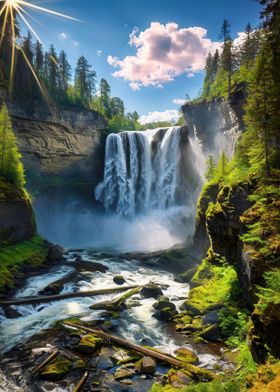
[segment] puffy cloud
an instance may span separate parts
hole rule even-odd
[[[97,56],[100,57],[101,57],[103,52],[101,51],[103,50],[97,50],[96,53]]]
[[[109,55],[107,60],[110,65],[117,69],[112,75],[117,78],[122,78],[129,82],[132,89],[137,90],[143,86],[154,86],[159,87],[168,82],[172,81],[177,76],[181,74],[185,74],[189,77],[193,77],[195,73],[204,69],[206,55],[210,52],[212,53],[217,49],[221,47],[221,43],[213,41],[207,37],[207,30],[201,27],[179,28],[178,24],[174,23],[168,23],[164,25],[158,22],[152,22],[149,28],[141,32],[135,27],[130,35],[129,45],[137,50],[135,55],[126,56],[122,59]]]
[[[63,32],[59,34],[59,38],[62,40],[66,41],[70,43],[74,46],[77,47],[79,46],[79,42],[76,41],[72,39],[70,35],[64,32]]]
[[[160,112],[161,111],[156,111],[150,112],[146,115],[141,115],[139,121],[141,125],[144,125],[150,123],[157,122],[161,122],[165,121],[170,122],[177,122],[180,116],[180,113],[176,110],[167,110]]]
[[[182,104],[186,103],[187,100],[185,99],[173,99],[173,104],[178,105],[184,105]]]

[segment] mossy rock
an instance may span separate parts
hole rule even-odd
[[[77,361],[73,363],[73,367],[74,369],[78,369],[80,370],[85,369],[86,365],[86,362],[81,359],[77,360]]]
[[[198,363],[199,361],[199,359],[197,355],[192,351],[186,348],[182,348],[184,347],[180,348],[175,351],[176,357],[180,360],[184,362],[191,363]]]
[[[77,347],[79,351],[80,351],[86,354],[91,354],[95,352],[103,342],[103,339],[93,336],[95,335],[89,334],[88,335],[84,335],[81,339],[80,342]]]
[[[185,387],[192,382],[192,374],[185,370],[179,370],[171,369],[168,373],[168,384],[175,388],[174,391],[178,389],[176,388],[180,388],[180,390]]]
[[[52,362],[51,364],[47,365],[41,374],[42,377],[50,381],[55,381],[59,380],[64,377],[63,376],[69,372],[72,366],[72,364],[69,360],[64,357],[61,356],[57,356]]]

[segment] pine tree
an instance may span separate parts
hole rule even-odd
[[[67,59],[67,57],[66,53],[62,50],[59,55],[59,79],[58,84],[59,94],[62,100],[65,100],[67,96],[67,93],[71,76],[71,67]]]
[[[259,32],[257,31],[253,31],[252,27],[251,27],[250,23],[248,23],[245,29],[246,38],[239,49],[238,56],[239,63],[241,66],[244,65],[248,68],[253,62],[259,50]]]
[[[125,110],[123,101],[118,97],[113,97],[110,102],[110,104],[111,116],[113,117],[117,115],[119,115],[122,117],[124,117]]]
[[[205,64],[205,75],[203,87],[203,92],[202,94],[204,98],[207,98],[209,94],[211,84],[212,70],[213,59],[211,53],[208,53]]]
[[[217,166],[216,172],[216,176],[220,179],[224,179],[227,173],[228,166],[228,162],[229,162],[225,152],[223,150],[222,152],[219,159]]]
[[[49,52],[47,54],[46,64],[47,72],[47,85],[50,93],[55,97],[57,93],[58,88],[59,76],[58,59],[56,51],[53,45],[51,45],[50,48]]]
[[[220,55],[218,50],[216,50],[214,55],[212,59],[211,76],[211,83],[213,83],[216,77],[218,71],[220,60]]]
[[[220,36],[223,40],[223,47],[221,57],[221,64],[224,70],[227,74],[228,82],[228,97],[230,97],[231,91],[232,78],[232,74],[236,64],[236,59],[235,54],[233,48],[233,42],[230,33],[230,26],[229,22],[225,19],[223,23]]]
[[[110,103],[111,99],[111,89],[107,81],[103,78],[102,78],[100,82],[100,95],[101,101],[104,111],[106,117],[108,118],[112,118],[111,107]]]
[[[23,166],[21,160],[21,155],[18,149],[17,144],[16,137],[14,133],[12,128],[12,124],[8,112],[7,108],[4,104],[0,112],[0,174],[4,176],[11,182],[16,186],[20,188],[23,187],[25,181],[24,176],[24,171]]]
[[[75,71],[75,93],[79,100],[83,105],[89,106],[91,101],[92,97],[96,90],[96,75],[95,71],[91,70],[92,66],[88,62],[84,56],[79,57]]]
[[[215,174],[216,166],[213,155],[211,154],[210,154],[207,160],[206,165],[207,167],[205,176],[208,181],[210,181],[214,178]]]
[[[38,41],[37,41],[34,46],[34,69],[38,77],[43,77],[44,71],[44,57],[43,48],[42,44]]]
[[[30,68],[33,67],[33,63],[34,55],[33,50],[32,37],[29,31],[27,35],[23,40],[21,44],[22,52],[17,51],[17,56],[15,78],[14,86],[16,92],[20,92],[21,95],[32,98],[34,97],[35,89],[34,81],[34,77]],[[29,66],[27,63],[28,60]],[[24,80],[24,83],[21,82]]]

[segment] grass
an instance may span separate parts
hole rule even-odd
[[[22,242],[15,245],[11,245],[7,246],[0,250],[0,290],[6,287],[10,288],[14,287],[14,283],[15,275],[22,267],[27,266],[35,267],[39,266],[43,264],[46,258],[47,254],[47,250],[44,244],[44,240],[38,236],[34,236],[31,240]]]

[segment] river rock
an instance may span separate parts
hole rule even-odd
[[[134,371],[130,369],[120,367],[115,373],[114,376],[115,380],[120,380],[128,378],[133,376],[134,375]]]
[[[188,384],[192,382],[192,380],[189,373],[187,371],[181,370],[179,370],[175,372],[173,370],[168,376],[168,382],[175,388],[182,388],[186,386]]]
[[[217,341],[221,339],[221,336],[219,326],[216,324],[212,324],[214,325],[211,325],[205,329],[204,329],[202,333],[200,333],[200,336],[204,339],[212,341]]]
[[[201,315],[201,311],[197,308],[195,306],[191,305],[186,301],[187,302],[185,302],[180,306],[180,310],[185,311],[192,316],[197,316]]]
[[[148,283],[150,284],[145,285],[140,291],[141,296],[145,298],[154,298],[156,299],[163,294],[161,288],[157,285],[153,283]]]
[[[154,309],[159,310],[159,311],[165,308],[168,308],[174,311],[176,310],[176,306],[171,302],[168,300],[160,298],[158,301],[153,304]]]
[[[192,351],[186,348],[182,347],[183,348],[178,348],[175,352],[177,358],[185,362],[190,363],[198,363],[199,361],[199,359],[197,355]]]
[[[100,338],[98,338],[91,334],[87,334],[89,335],[85,335],[81,338],[80,342],[77,347],[78,350],[86,354],[90,354],[94,353],[97,349],[103,342],[104,341]]]
[[[76,270],[80,272],[83,271],[97,272],[98,271],[104,273],[109,269],[108,267],[100,263],[94,262],[84,261],[83,259],[79,258],[78,257],[75,261],[75,263],[71,264]]]
[[[145,356],[144,356],[141,362],[141,372],[144,373],[154,373],[156,369],[156,362],[151,357]]]
[[[219,319],[218,314],[219,313],[218,310],[213,310],[208,313],[205,314],[202,318],[202,324],[204,325],[208,325],[217,324]]]
[[[122,275],[118,275],[113,278],[114,283],[118,284],[119,285],[123,285],[126,281]]]
[[[65,252],[65,250],[62,246],[58,245],[51,245],[48,250],[48,253],[47,258],[49,262],[53,262],[62,260]]]
[[[170,319],[175,316],[178,312],[172,308],[169,307],[169,306],[164,308],[156,310],[156,312],[152,315],[157,319],[166,321]]]
[[[52,362],[44,368],[42,373],[40,374],[42,378],[43,378],[50,381],[56,381],[61,379],[64,375],[70,371],[72,364],[69,360],[61,356],[57,356]]]
[[[13,319],[18,318],[22,316],[18,311],[9,306],[9,307],[3,309],[6,317],[8,319]]]

